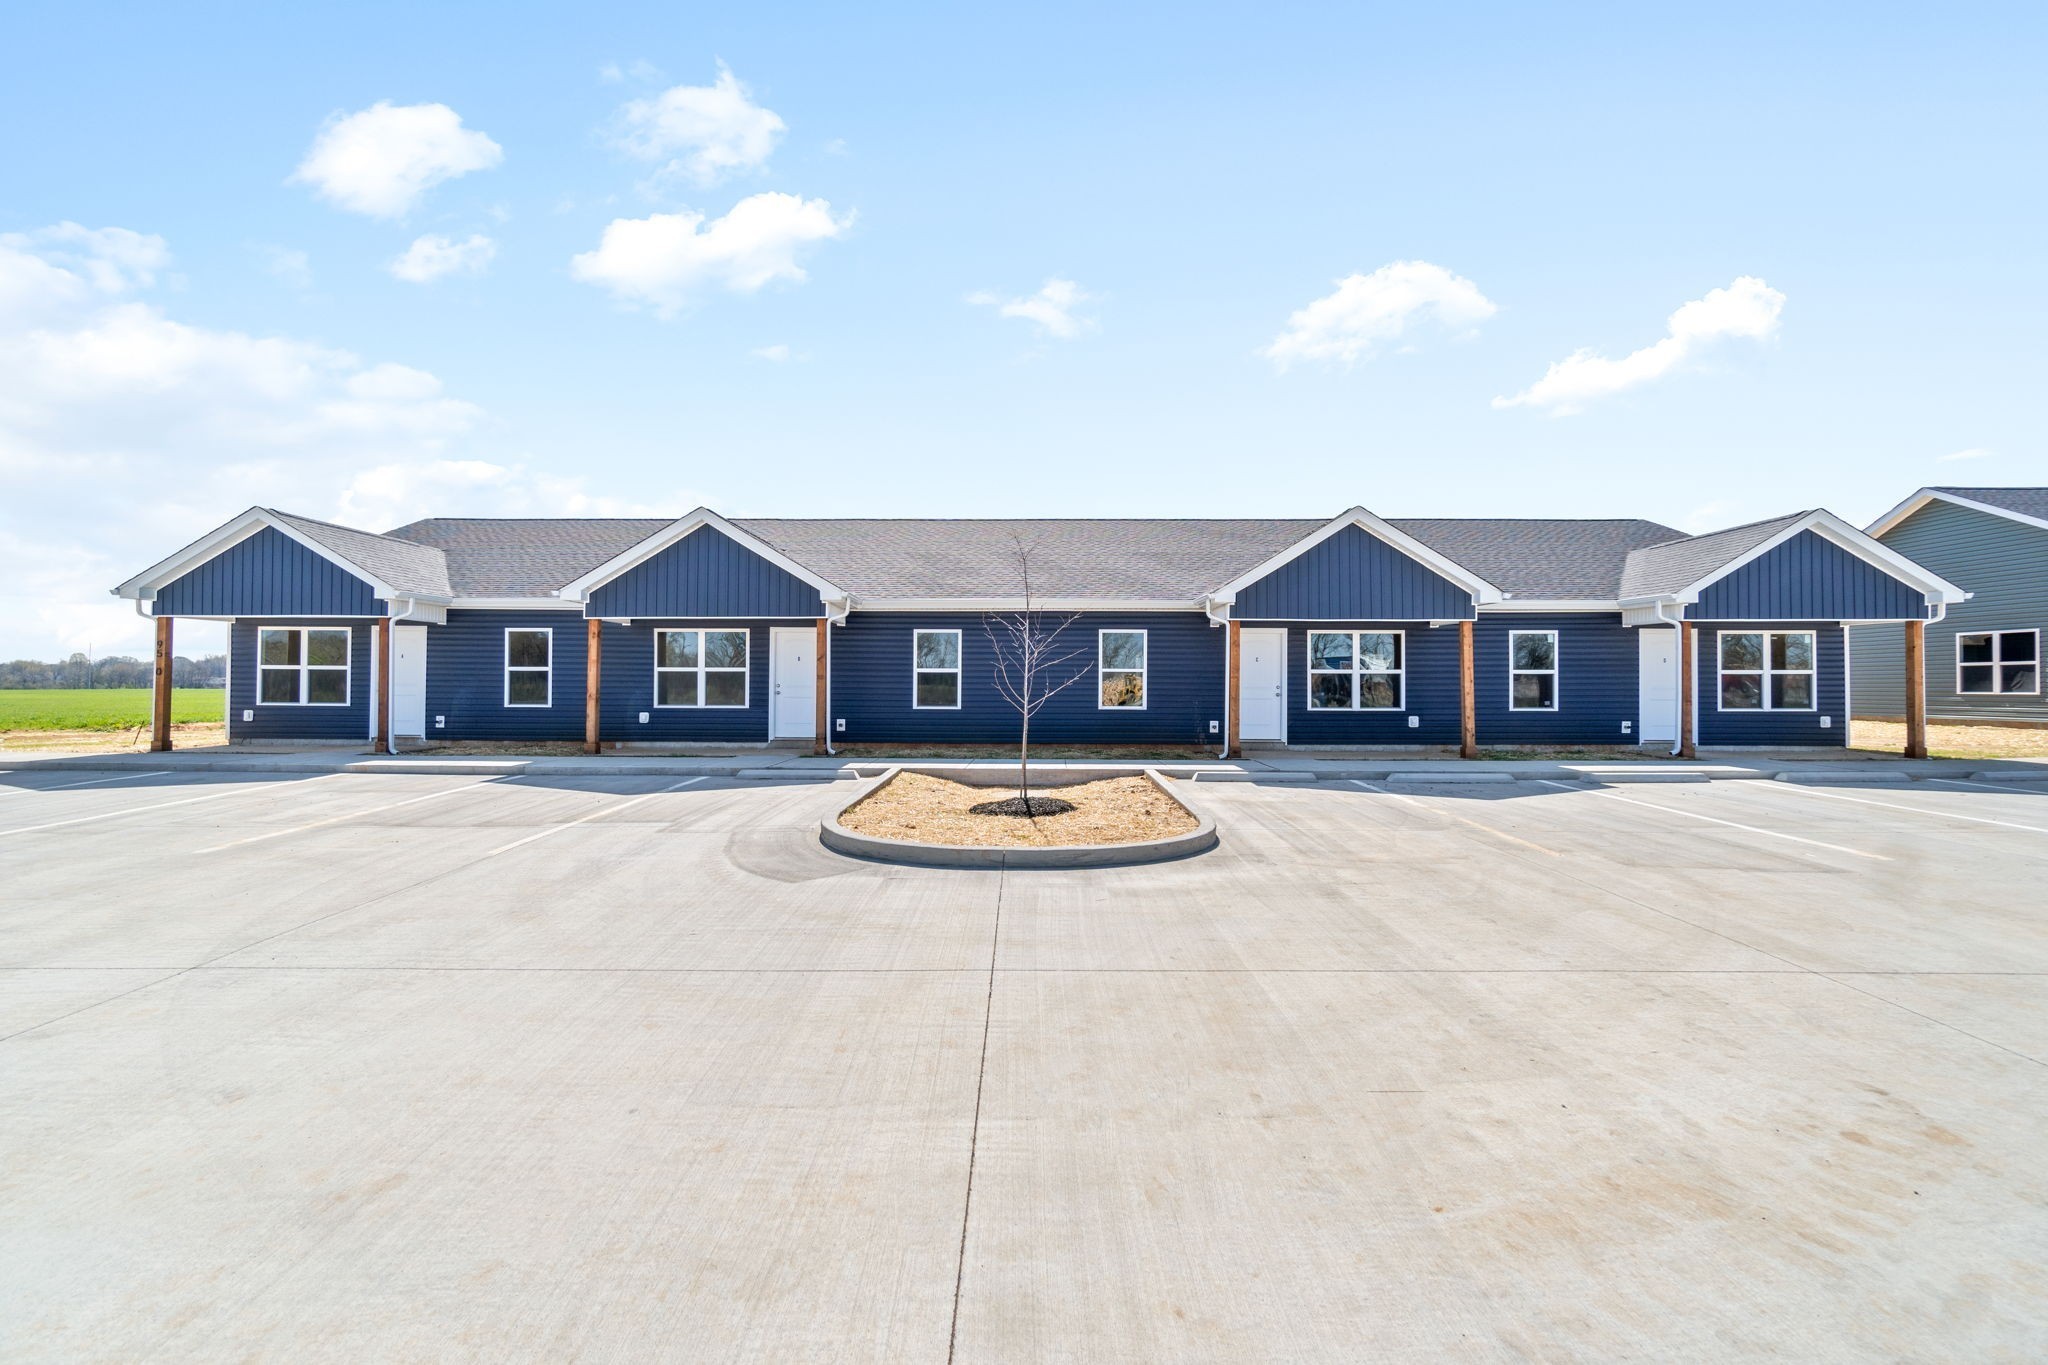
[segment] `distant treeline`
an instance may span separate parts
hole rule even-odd
[[[64,661],[16,660],[0,663],[0,689],[98,689],[145,688],[153,685],[153,661],[120,655],[94,659],[77,652]],[[226,655],[216,654],[195,659],[176,655],[173,660],[173,686],[177,688],[219,688],[225,685]]]

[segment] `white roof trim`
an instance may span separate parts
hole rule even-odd
[[[1612,613],[1621,610],[1621,603],[1616,599],[1531,599],[1514,598],[1488,605],[1485,610],[1492,612]]]
[[[701,507],[667,525],[625,551],[555,591],[555,597],[586,602],[591,592],[701,529],[712,528],[785,571],[815,587],[824,599],[845,599],[849,594],[706,508]]]
[[[1025,610],[1027,605],[1023,597],[995,598],[858,598],[851,603],[856,612],[980,612]],[[1107,612],[1120,611],[1201,611],[1201,601],[1193,599],[1151,599],[1034,597],[1029,602],[1029,609],[1035,611]]]
[[[1666,599],[1682,604],[1696,604],[1703,589],[1782,545],[1800,533],[1809,530],[1898,579],[1921,589],[1929,604],[1962,602],[1971,595],[1822,508],[1806,514],[1747,552],[1726,563]]]
[[[1348,527],[1357,526],[1474,595],[1476,604],[1503,601],[1508,595],[1499,588],[1374,515],[1362,506],[1354,506],[1311,534],[1222,586],[1211,596],[1218,601],[1233,602],[1237,594]]]
[[[2048,520],[1924,486],[1867,527],[1867,535],[1879,538],[1931,502],[1939,500],[1960,507],[2043,529],[2048,529]]]
[[[393,597],[435,600],[423,595],[399,593],[359,565],[309,537],[261,507],[253,507],[179,551],[112,590],[114,596],[152,602],[158,589],[266,528],[276,530],[313,553],[369,584],[375,596],[387,600]]]

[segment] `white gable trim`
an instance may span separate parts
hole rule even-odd
[[[266,528],[276,530],[308,550],[368,584],[377,598],[409,597],[414,595],[399,593],[364,569],[260,507],[253,507],[208,534],[111,591],[118,597],[151,602],[159,589]]]
[[[1509,594],[1357,505],[1310,534],[1212,593],[1211,598],[1220,603],[1233,603],[1237,594],[1347,528],[1357,526],[1472,594],[1478,604],[1503,601]]]
[[[705,527],[712,528],[771,563],[816,588],[822,599],[842,601],[849,597],[846,592],[706,508],[701,507],[667,525],[620,554],[557,590],[555,596],[569,600],[586,602],[593,591]]]
[[[1883,515],[1866,530],[1871,537],[1880,537],[1932,502],[1938,501],[2038,528],[2048,530],[2048,520],[1951,493],[1924,487]]]
[[[1782,545],[1808,529],[1847,552],[1922,591],[1929,605],[1962,602],[1970,595],[1824,509],[1818,509],[1803,516],[1743,554],[1731,560],[1666,599],[1684,605],[1696,603],[1705,588]]]

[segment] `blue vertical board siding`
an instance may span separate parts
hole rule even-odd
[[[1846,631],[1836,622],[1767,621],[1717,622],[1699,627],[1697,643],[1697,684],[1696,699],[1698,743],[1704,746],[1847,747],[1848,729],[1844,671]],[[1810,629],[1816,634],[1816,711],[1720,710],[1719,635],[1724,632],[1781,630]],[[1823,729],[1819,723],[1823,716],[1831,718],[1831,726]]]
[[[233,621],[230,630],[231,667],[230,671],[229,736],[232,741],[296,739],[368,740],[370,728],[370,709],[374,686],[372,663],[374,621],[331,619]],[[258,682],[258,630],[268,628],[300,628],[305,627],[349,628],[351,632],[349,703],[345,706],[259,705],[256,701]],[[253,711],[253,720],[242,720],[244,709]]]
[[[1482,613],[1475,627],[1475,678],[1477,735],[1479,744],[1632,744],[1639,705],[1639,647],[1636,630],[1623,626],[1619,614],[1581,613]],[[1513,710],[1510,706],[1510,632],[1554,630],[1558,634],[1556,711]],[[1631,722],[1631,732],[1623,733],[1622,722]]]
[[[1226,646],[1223,630],[1196,612],[1091,612],[1080,614],[1061,636],[1061,646],[1079,649],[1079,657],[1052,672],[1058,678],[1079,670],[1086,676],[1052,698],[1032,719],[1032,737],[1045,742],[1199,744],[1219,742],[1224,709]],[[844,742],[1007,742],[1016,740],[1021,725],[1016,711],[1000,698],[993,683],[994,651],[979,613],[856,613],[829,633],[832,703],[829,718],[847,723],[831,737]],[[913,707],[912,633],[919,629],[958,629],[962,645],[961,707],[956,710],[920,710]],[[1148,631],[1147,708],[1099,708],[1098,632],[1103,629]]]
[[[705,526],[591,592],[588,615],[608,617],[707,618],[792,617],[814,619],[824,615],[818,590],[710,526]]]
[[[603,628],[600,715],[600,737],[603,742],[716,742],[761,743],[770,738],[771,630],[774,623],[757,620],[679,620],[633,622],[628,626],[607,621]],[[654,703],[655,629],[680,628],[695,630],[747,630],[748,638],[747,707],[695,707],[655,708]]]
[[[1368,620],[1454,620],[1474,616],[1472,595],[1386,542],[1355,525],[1343,529],[1239,592],[1231,612],[1239,620],[1351,621]]]
[[[428,627],[425,731],[428,739],[473,740],[580,740],[584,736],[586,621],[576,612],[541,610],[449,610],[447,624]],[[552,630],[551,704],[545,707],[505,706],[505,630],[512,628]]]
[[[1294,747],[1366,745],[1410,746],[1458,743],[1461,727],[1458,627],[1432,627],[1409,620],[1300,623],[1271,620],[1244,620],[1245,628],[1284,627],[1289,632],[1286,667],[1287,743]],[[1308,705],[1308,633],[1327,630],[1405,632],[1403,707],[1399,710],[1310,709]],[[1412,729],[1408,722],[1412,715],[1419,723]]]
[[[1924,593],[1811,531],[1805,531],[1705,588],[1698,602],[1685,608],[1686,619],[1702,621],[1924,619],[1927,613]]]
[[[268,526],[158,589],[153,605],[154,614],[170,616],[381,616],[386,612],[368,582]]]

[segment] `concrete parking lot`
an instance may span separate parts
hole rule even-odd
[[[1601,789],[1580,784],[1201,786],[1224,843],[1195,860],[1137,869],[998,873],[893,868],[844,860],[817,845],[816,824],[847,787],[678,778],[0,774],[0,1353],[9,1359],[1351,1360],[1374,1358],[2037,1358],[2048,1353],[2048,794],[1968,782],[1808,789],[1764,781]]]

